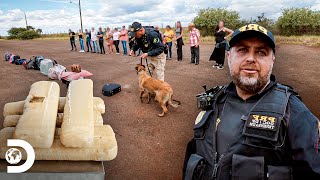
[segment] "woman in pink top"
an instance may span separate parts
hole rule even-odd
[[[127,31],[125,26],[122,26],[122,30],[120,32],[120,39],[123,47],[124,55],[127,55],[127,47],[126,43],[128,38],[128,31]]]
[[[105,31],[106,35],[106,39],[108,50],[108,54],[113,54],[114,50],[113,47],[113,43],[112,32],[109,27],[108,28],[107,27]]]

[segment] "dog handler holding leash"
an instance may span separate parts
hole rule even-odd
[[[164,46],[161,39],[160,35],[161,34],[154,29],[150,28],[145,28],[138,22],[134,22],[131,27],[131,29],[130,36],[135,37],[135,43],[133,46],[132,50],[130,51],[130,55],[133,56],[135,51],[136,51],[140,48],[141,49],[143,53],[141,57],[143,59],[150,57],[150,64],[154,66],[154,68],[152,68],[157,76],[158,79],[164,81],[164,74],[166,59],[166,57],[164,53]]]

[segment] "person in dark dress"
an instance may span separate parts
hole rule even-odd
[[[213,53],[211,55],[209,60],[212,61],[216,61],[216,63],[213,67],[218,69],[222,69],[224,68],[225,52],[227,45],[228,47],[227,41],[226,39],[233,35],[233,31],[225,27],[225,25],[224,21],[220,20],[215,30],[215,35],[214,33],[216,43],[215,46]],[[226,32],[230,33],[228,34],[230,35],[226,36]]]
[[[179,21],[177,21],[175,33],[176,33],[175,36],[175,41],[177,42],[175,42],[177,49],[177,61],[182,61],[182,56],[183,58],[182,51],[182,46],[184,45],[183,40],[183,29],[181,25],[181,22]]]

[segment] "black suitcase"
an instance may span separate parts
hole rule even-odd
[[[105,84],[102,89],[102,94],[105,96],[111,96],[121,91],[121,86],[118,84]]]

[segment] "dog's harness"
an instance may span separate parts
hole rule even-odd
[[[150,70],[147,58],[146,59],[146,65],[148,69],[148,71],[151,77],[152,77],[152,74]],[[142,61],[142,57],[141,60],[140,64],[143,65]]]

